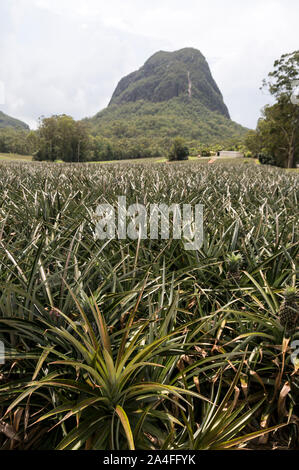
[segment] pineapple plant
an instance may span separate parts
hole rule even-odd
[[[234,254],[236,253],[232,253],[227,256],[226,262],[227,268],[227,274],[228,278],[232,278],[238,280],[240,277],[240,269],[243,261],[243,257],[240,253]]]
[[[295,329],[299,322],[299,312],[298,295],[297,291],[295,287],[288,287],[284,290],[283,297],[283,301],[280,307],[279,314],[280,322],[283,327],[285,327],[287,331],[291,331]]]

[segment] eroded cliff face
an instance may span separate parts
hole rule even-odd
[[[200,51],[192,48],[186,48],[173,52],[158,52],[148,59],[140,69],[122,78],[115,89],[108,107],[102,110],[91,118],[85,119],[85,123],[89,125],[92,133],[113,143],[117,148],[126,149],[141,149],[139,153],[143,155],[147,149],[151,148],[153,154],[158,149],[168,148],[170,140],[177,136],[181,136],[192,146],[203,144],[210,144],[234,141],[243,138],[248,130],[232,121],[220,91],[212,76],[208,63]]]
[[[222,94],[213,78],[207,61],[200,51],[192,48],[187,48],[172,52],[166,52],[162,51],[158,52],[148,59],[142,67],[138,70],[121,79],[114,92],[109,105],[129,103],[142,100],[156,103],[170,100],[179,97],[187,97],[193,100],[197,100],[208,109],[212,111],[216,111],[226,117],[230,118],[228,110],[223,100]]]

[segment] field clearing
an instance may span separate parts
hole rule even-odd
[[[131,163],[166,163],[168,159],[159,157],[155,157],[151,158],[143,158],[123,160],[113,161],[93,161],[87,163],[98,164],[115,164],[122,163],[126,164]],[[0,161],[15,161],[32,162],[32,156],[26,156],[15,154],[6,154],[0,153]],[[229,163],[255,163],[256,161],[252,159],[238,158],[221,157],[221,158],[216,159],[216,163],[224,162]],[[199,158],[194,156],[190,156],[189,161],[202,163],[206,163],[211,160],[211,157],[203,157]],[[54,163],[63,163],[63,161],[58,161]],[[182,163],[187,163],[185,162],[179,162]]]
[[[0,161],[26,161],[30,162],[32,161],[32,157],[30,156],[21,155],[17,154],[6,154],[0,153]]]
[[[0,414],[7,423],[18,425],[19,442],[0,434],[0,449],[73,449],[218,450],[230,448],[296,448],[298,444],[299,389],[298,362],[293,363],[291,343],[299,339],[297,316],[291,326],[282,324],[280,312],[288,307],[284,294],[286,286],[298,287],[299,224],[298,189],[299,175],[244,159],[198,165],[199,160],[179,163],[119,162],[100,164],[63,164],[15,162],[0,162],[0,337],[5,346],[6,360],[0,371]],[[204,241],[200,251],[186,251],[183,240],[139,240],[123,239],[99,240],[94,237],[96,219],[94,215],[97,204],[108,203],[116,208],[117,196],[126,195],[128,205],[138,202],[148,208],[152,203],[204,204]]]

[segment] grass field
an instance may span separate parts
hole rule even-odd
[[[106,161],[100,162],[96,161],[90,163],[98,163],[96,164],[103,163],[163,163],[167,161],[167,159],[165,158],[157,157],[155,158],[145,158],[125,160],[121,160],[116,162],[110,161]],[[27,156],[15,154],[6,154],[0,153],[0,160],[7,161],[26,161],[31,162],[32,160],[32,156]],[[198,157],[189,157],[190,161],[199,161]],[[204,162],[210,160],[210,157],[204,157],[200,160]],[[56,163],[62,163],[64,162],[60,161]]]
[[[163,163],[168,162],[166,158],[157,157],[155,158],[145,158],[124,160],[114,161],[103,161],[99,162],[97,161],[89,163],[98,164],[103,164],[110,163],[108,164],[126,163],[124,164],[131,163]],[[23,161],[32,162],[32,156],[26,156],[15,154],[6,154],[0,153],[0,161]],[[221,162],[219,161],[225,162],[252,163],[256,160],[248,159],[232,159],[227,157],[223,157],[216,160],[216,163]],[[209,157],[204,157],[200,158],[191,156],[188,161],[194,161],[204,163],[206,163],[212,159]],[[64,163],[60,161],[56,163]]]
[[[298,300],[284,296],[288,285],[298,289],[298,175],[243,159],[206,165],[195,161],[168,164],[152,162],[93,164],[59,164],[0,161],[0,339],[5,345],[6,361],[0,368],[0,423],[8,432],[0,434],[0,449],[162,449],[175,450],[245,448],[298,448],[298,404],[299,392],[298,363],[291,358],[293,341],[299,340],[298,321]],[[94,213],[98,203],[107,202],[115,206],[118,195],[126,195],[128,205],[138,202],[148,207],[152,203],[204,204],[204,243],[199,251],[185,251],[183,240],[97,240],[94,235],[96,221]],[[287,308],[293,324],[282,322],[282,314]]]
[[[32,157],[31,156],[27,156],[16,154],[6,154],[0,153],[0,162],[3,161],[28,161],[28,162],[32,161]]]

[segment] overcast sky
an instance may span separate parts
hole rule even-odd
[[[31,127],[35,127],[39,116],[66,113],[77,119],[93,115],[107,105],[120,78],[137,69],[154,53],[159,50],[173,51],[185,47],[194,47],[200,50],[208,61],[213,75],[222,92],[233,120],[254,129],[262,106],[270,101],[270,97],[259,90],[262,80],[272,68],[274,60],[284,53],[299,49],[299,0],[108,0],[0,0],[0,82],[4,82],[5,94],[5,104],[0,104],[1,110],[28,123]]]

